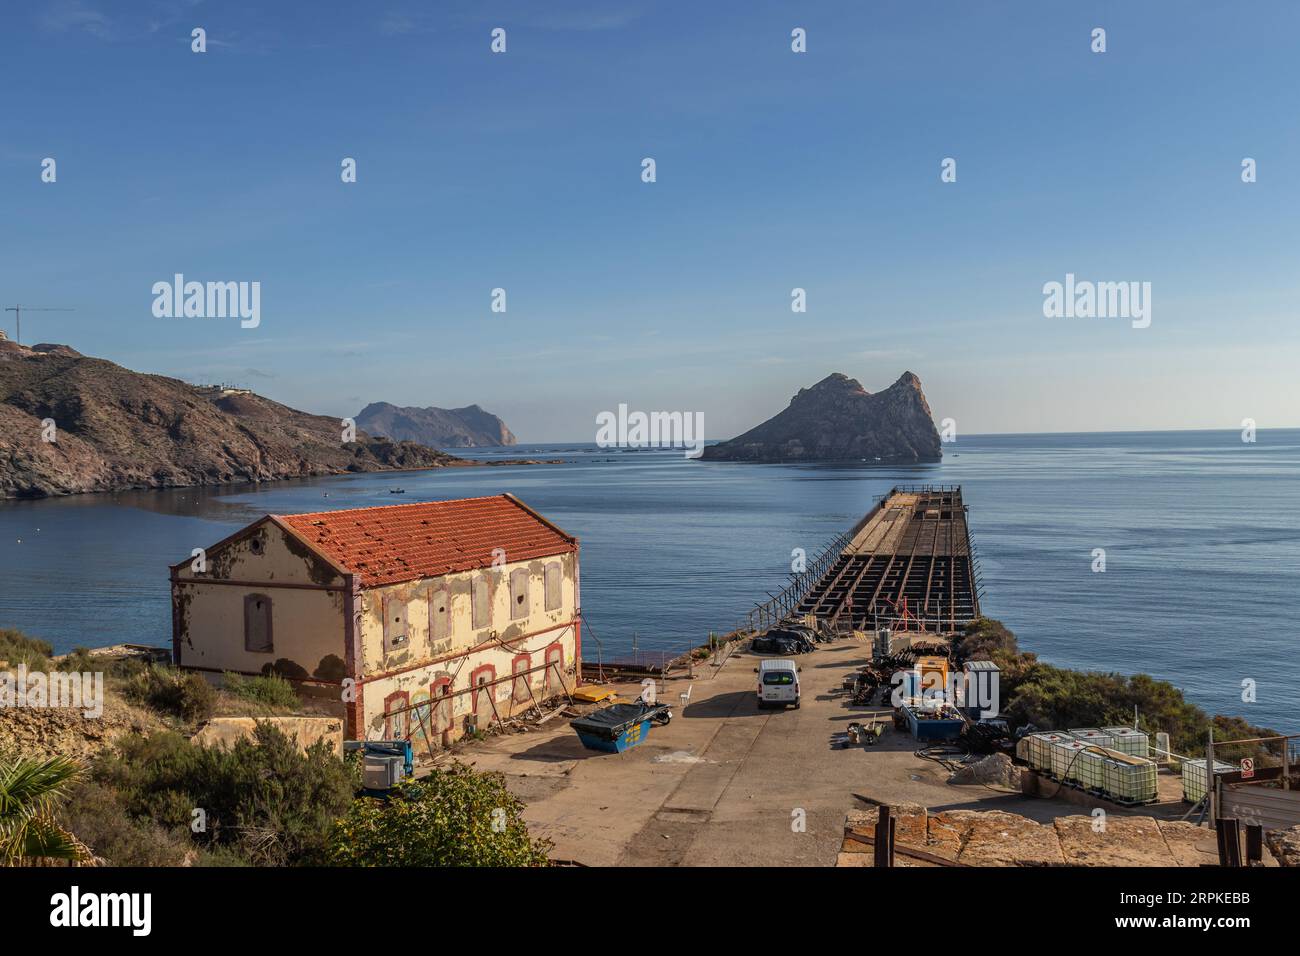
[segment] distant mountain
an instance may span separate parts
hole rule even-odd
[[[859,460],[897,462],[938,461],[941,457],[941,443],[918,377],[906,371],[892,386],[874,395],[866,391],[858,381],[836,372],[811,387],[802,389],[793,397],[788,407],[767,421],[729,441],[705,447],[702,457],[707,460],[766,461]]]
[[[515,445],[517,440],[501,419],[475,404],[464,408],[448,409],[433,407],[400,407],[384,402],[368,404],[356,417],[357,426],[373,434],[386,436],[394,440],[408,440],[438,448],[455,448]]]
[[[344,444],[341,420],[297,411],[245,390],[195,386],[162,376],[138,373],[60,345],[21,346],[0,336],[0,498],[34,497],[138,488],[176,487],[372,471],[431,468],[472,463],[419,444],[375,439],[358,430],[355,441]]]

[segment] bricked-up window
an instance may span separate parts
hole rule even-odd
[[[562,569],[560,561],[552,561],[545,566],[545,609],[549,611],[560,609],[562,602]]]
[[[513,700],[517,703],[527,702],[530,698],[528,682],[530,676],[527,672],[531,666],[530,654],[521,654],[514,658],[512,668],[514,678],[512,682],[512,692]]]
[[[558,693],[567,689],[563,678],[564,658],[563,646],[556,643],[551,645],[546,649],[545,656],[546,669],[544,685],[548,693]]]
[[[429,607],[429,628],[431,639],[435,642],[443,641],[450,635],[451,613],[450,592],[445,583],[430,586]]]
[[[272,602],[269,596],[262,594],[248,594],[244,600],[244,635],[246,651],[260,653],[273,653],[272,617]]]
[[[384,629],[385,651],[392,651],[408,647],[407,612],[407,606],[406,602],[396,597],[391,596],[383,598]]]
[[[400,691],[392,693],[384,699],[384,706],[385,738],[389,740],[402,740],[408,738],[411,725],[410,697],[408,691]]]
[[[454,725],[453,710],[453,702],[451,696],[451,679],[447,677],[440,677],[434,681],[431,687],[431,696],[435,700],[434,721],[434,731],[441,735],[440,741],[444,747],[448,744],[447,734],[452,730]]]
[[[493,700],[494,690],[490,683],[496,679],[495,668],[490,665],[484,665],[471,672],[470,684],[473,689],[472,712],[477,716],[490,718],[495,715]]]
[[[529,571],[525,568],[519,568],[510,573],[510,597],[511,619],[517,619],[527,617],[529,612]]]
[[[491,622],[490,588],[489,571],[482,571],[471,581],[472,613],[472,625],[474,629],[480,629],[490,626]]]

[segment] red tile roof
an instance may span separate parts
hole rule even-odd
[[[554,526],[511,495],[485,497],[271,517],[294,532],[309,545],[344,570],[359,575],[363,587],[373,587],[486,567],[492,563],[494,549],[504,549],[507,564],[576,551],[577,539]]]

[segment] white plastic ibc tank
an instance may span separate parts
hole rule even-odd
[[[1102,728],[1103,732],[1112,737],[1111,749],[1127,754],[1149,759],[1150,753],[1149,737],[1146,733],[1131,727],[1122,726]]]
[[[1078,754],[1090,745],[1072,738],[1054,742],[1051,746],[1050,752],[1051,762],[1051,772],[1058,779],[1064,781],[1078,780],[1079,765]]]
[[[1087,745],[1084,749],[1080,750],[1075,758],[1071,775],[1083,788],[1100,791],[1105,789],[1105,765],[1117,752],[1094,745]]]
[[[1032,734],[1025,738],[1029,743],[1027,750],[1027,760],[1031,767],[1038,770],[1049,770],[1051,766],[1051,748],[1056,742],[1073,739],[1067,732],[1041,732]]]
[[[1194,804],[1204,797],[1208,788],[1208,782],[1206,770],[1207,762],[1205,758],[1184,761],[1182,767],[1182,778],[1184,799]],[[1233,765],[1221,762],[1216,760],[1214,769],[1215,775],[1234,771],[1239,768]]]
[[[1155,799],[1157,792],[1157,769],[1155,763],[1146,758],[1117,752],[1117,756],[1106,761],[1104,772],[1104,789],[1116,801],[1131,803],[1145,803]]]
[[[1104,731],[1098,728],[1069,729],[1069,734],[1077,739],[1081,740],[1093,745],[1105,747],[1110,747],[1112,740],[1111,735]]]

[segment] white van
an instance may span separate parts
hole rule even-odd
[[[797,710],[800,705],[800,690],[799,669],[794,661],[786,659],[770,659],[762,661],[756,671],[759,675],[757,686],[757,702],[760,709],[770,707],[782,707],[792,704]]]

